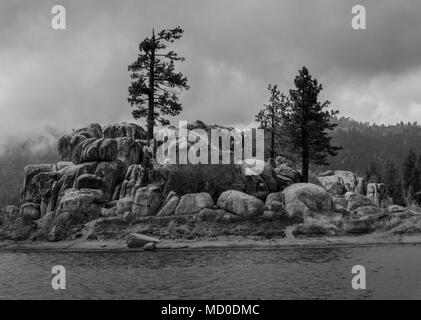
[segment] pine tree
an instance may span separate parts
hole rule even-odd
[[[412,201],[416,192],[419,191],[419,170],[417,167],[417,157],[413,149],[410,149],[405,161],[403,165],[403,186],[408,204],[410,204]]]
[[[293,152],[298,153],[302,160],[302,172],[303,182],[308,182],[309,163],[312,162],[318,165],[328,165],[327,155],[335,156],[341,147],[331,145],[331,137],[328,132],[334,129],[338,125],[332,122],[332,117],[339,113],[336,111],[330,111],[326,110],[330,104],[328,100],[322,103],[318,100],[318,95],[322,90],[322,86],[317,80],[312,78],[307,68],[303,67],[299,72],[294,81],[296,89],[290,90],[291,104],[282,112],[283,130],[284,135],[287,140],[289,149]]]
[[[183,89],[188,90],[187,79],[181,72],[175,72],[175,61],[182,61],[186,60],[173,51],[167,49],[168,45],[182,37],[183,31],[179,26],[169,30],[165,29],[159,32],[157,37],[152,29],[152,36],[144,39],[139,45],[139,54],[137,59],[128,68],[132,81],[129,87],[129,95],[128,102],[136,109],[131,112],[135,119],[143,118],[147,118],[147,138],[149,142],[153,137],[154,128],[157,119],[163,126],[170,123],[162,115],[176,116],[181,112],[182,108],[181,104],[178,99],[178,91]]]
[[[275,148],[280,136],[280,129],[282,118],[282,111],[287,107],[290,102],[289,98],[283,94],[281,94],[277,86],[278,85],[269,85],[268,89],[270,93],[269,104],[264,104],[262,109],[258,113],[255,117],[256,122],[260,123],[260,128],[264,129],[265,131],[270,133],[270,143],[269,156],[273,159],[275,159],[276,153]]]
[[[386,190],[386,194],[392,199],[395,204],[403,205],[404,203],[402,192],[401,178],[394,162],[392,161],[387,161],[385,165],[384,172],[384,179],[383,181],[385,185]]]
[[[380,165],[378,160],[377,159],[370,161],[368,168],[366,168],[365,174],[365,178],[367,182],[379,183],[383,181],[381,169],[381,165]]]

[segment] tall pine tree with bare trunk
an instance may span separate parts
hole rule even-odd
[[[303,67],[299,72],[294,81],[295,89],[290,90],[291,104],[283,111],[282,118],[284,136],[287,140],[290,151],[294,152],[300,155],[302,160],[302,174],[303,182],[308,182],[309,164],[311,162],[320,165],[328,165],[327,155],[335,156],[341,147],[331,145],[331,137],[328,133],[336,127],[331,118],[339,112],[326,110],[330,104],[329,100],[321,103],[318,99],[318,95],[322,90],[322,86],[317,80],[312,78],[307,68]]]
[[[156,35],[153,29],[151,36],[144,39],[139,45],[139,53],[137,59],[128,68],[132,81],[128,89],[129,93],[128,102],[135,108],[132,112],[134,119],[147,118],[147,138],[149,143],[153,138],[156,121],[163,125],[168,125],[169,121],[163,116],[176,116],[181,112],[182,106],[178,99],[178,95],[182,89],[188,90],[187,79],[182,73],[175,71],[175,62],[181,62],[186,60],[173,51],[168,50],[168,45],[182,37],[183,31],[179,26],[173,29],[165,29],[161,31]]]

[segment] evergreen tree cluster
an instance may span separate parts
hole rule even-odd
[[[314,78],[310,74],[307,68],[303,67],[298,73],[294,80],[295,87],[289,91],[289,96],[281,94],[276,85],[268,87],[270,93],[269,104],[265,104],[256,116],[256,120],[265,131],[270,133],[270,138],[265,140],[266,145],[269,139],[269,152],[271,158],[287,153],[294,155],[294,158],[300,159],[302,172],[302,182],[308,182],[310,162],[316,165],[328,165],[328,156],[336,156],[341,147],[332,144],[332,137],[330,133],[338,125],[331,120],[339,111],[329,110],[330,101],[321,102],[318,97],[323,88],[321,84]]]
[[[414,202],[419,202],[421,194],[421,154],[417,155],[413,149],[410,149],[404,158],[402,164],[397,164],[392,160],[384,160],[378,159],[371,161],[366,169],[364,175],[367,182],[384,183],[385,185],[387,195],[392,198],[395,204],[406,205]]]

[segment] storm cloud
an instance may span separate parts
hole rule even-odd
[[[127,67],[137,56],[138,43],[152,31],[180,25],[185,31],[184,36],[173,48],[187,59],[179,68],[188,78],[191,89],[181,95],[184,111],[173,120],[194,120],[238,126],[247,126],[253,123],[258,107],[267,101],[267,84],[276,82],[282,91],[287,92],[293,85],[293,78],[304,64],[324,86],[323,98],[332,101],[332,108],[340,110],[340,114],[364,121],[385,123],[421,121],[421,19],[421,2],[406,0],[361,1],[249,0],[225,0],[91,1],[29,1],[3,0],[0,6],[0,146],[16,135],[27,135],[42,132],[48,125],[66,131],[92,122],[111,123],[131,120],[131,108],[127,102],[127,88],[130,82]],[[356,31],[351,28],[351,8],[358,3],[367,8],[367,30]],[[53,30],[51,26],[51,8],[57,4],[65,5],[67,17],[67,30]]]

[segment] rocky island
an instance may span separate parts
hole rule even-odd
[[[280,156],[266,161],[260,175],[245,175],[247,168],[244,164],[178,164],[158,165],[147,147],[146,132],[141,126],[131,123],[102,126],[94,123],[64,136],[56,143],[61,161],[53,164],[32,164],[25,167],[21,193],[20,207],[11,205],[2,208],[0,227],[1,248],[79,249],[170,248],[196,247],[314,245],[417,241],[421,230],[421,213],[416,206],[408,208],[396,205],[387,197],[383,183],[366,183],[365,179],[349,171],[330,170],[312,174],[312,183],[301,183],[300,169],[290,160]],[[199,128],[208,132],[213,126],[197,121],[188,125],[189,129]]]

